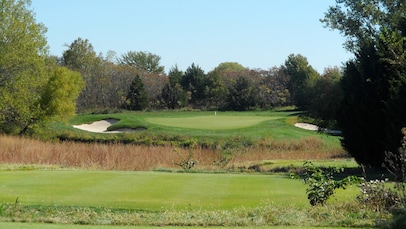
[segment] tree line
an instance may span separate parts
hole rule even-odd
[[[81,73],[85,82],[85,87],[78,99],[78,111],[126,109],[132,110],[159,109],[180,109],[185,108],[209,110],[228,110],[243,111],[255,109],[268,109],[283,106],[295,105],[304,109],[319,108],[329,103],[324,100],[325,95],[330,95],[333,87],[337,85],[342,73],[338,67],[326,68],[322,75],[315,71],[304,56],[291,54],[283,65],[266,70],[260,69],[248,69],[236,62],[227,62],[221,63],[211,71],[206,73],[197,64],[193,63],[184,71],[174,65],[166,75],[164,68],[160,63],[160,56],[148,52],[138,51],[130,51],[117,58],[105,57],[101,54],[97,55],[88,39],[78,38],[70,44],[61,57],[54,58],[60,65]],[[323,90],[327,90],[324,96],[319,96]]]

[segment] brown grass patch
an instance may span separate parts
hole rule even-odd
[[[191,149],[178,148],[171,146],[145,146],[126,144],[115,144],[83,143],[65,142],[59,143],[45,142],[32,139],[7,136],[0,136],[0,163],[5,164],[17,164],[56,165],[66,167],[71,167],[89,169],[112,170],[126,170],[143,171],[161,168],[176,169],[181,169],[174,163],[187,156]],[[232,167],[252,162],[256,162],[264,160],[274,160],[281,159],[285,160],[294,159],[299,159],[312,160],[344,156],[344,151],[337,149],[328,149],[321,140],[313,139],[301,139],[303,140],[280,142],[262,142],[257,146],[237,151],[231,154],[231,160],[226,167]],[[193,152],[194,159],[198,160],[197,169],[210,170],[218,169],[219,165],[213,162],[222,159],[222,152],[210,149],[196,148]]]

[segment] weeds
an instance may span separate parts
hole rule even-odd
[[[175,148],[174,152],[177,153],[180,158],[181,159],[177,162],[173,162],[175,165],[180,166],[183,170],[188,171],[194,167],[196,166],[199,161],[195,159],[194,158],[194,154],[193,149],[190,149],[189,152],[186,157],[182,157],[182,156]]]
[[[27,138],[7,136],[0,136],[0,163],[7,164],[40,165],[50,166],[73,167],[85,169],[114,170],[128,170],[147,171],[159,168],[167,168],[169,169],[179,167],[172,162],[179,160],[179,155],[187,155],[191,147],[186,148],[174,146],[139,145],[133,144],[109,143],[99,143],[57,142],[45,142]],[[265,146],[258,145],[240,149],[231,149],[224,151],[218,150],[211,147],[202,147],[196,142],[182,138],[181,140],[190,145],[195,144],[193,148],[193,159],[198,161],[198,168],[204,170],[209,170],[228,169],[247,167],[264,160],[287,160],[291,159],[300,160],[314,160],[335,158],[343,154],[334,150],[333,151],[317,148],[310,147],[308,143],[311,140],[303,139],[303,143],[307,143],[306,149],[294,147],[289,147],[287,142],[282,141],[280,142],[271,141],[275,148],[269,148]],[[291,143],[297,146],[301,141]],[[284,146],[281,148],[276,146]]]
[[[3,204],[0,211],[0,221],[66,224],[107,225],[152,226],[264,226],[316,226],[320,227],[347,226],[370,227],[374,226],[376,217],[387,218],[387,215],[378,214],[373,212],[366,212],[358,206],[351,204],[343,204],[327,207],[304,207],[282,206],[272,205],[271,203],[255,208],[238,208],[230,210],[193,210],[189,209],[179,210],[169,210],[157,212],[126,210],[102,208],[89,208],[54,206],[30,206],[18,205],[18,206]]]
[[[397,193],[393,190],[387,187],[388,185],[385,183],[389,180],[375,180],[367,181],[364,179],[362,179],[361,188],[361,194],[357,196],[357,200],[361,203],[360,204],[377,212],[386,211],[386,212],[390,210],[394,207],[399,205],[400,199]]]
[[[394,176],[394,185],[388,183],[389,179],[381,180],[375,180],[367,181],[364,179],[361,185],[361,193],[357,198],[360,204],[376,212],[392,213],[392,218],[387,221],[383,221],[380,226],[383,228],[396,229],[403,229],[406,225],[406,191],[405,187],[406,175],[406,137],[405,135],[401,142],[401,147],[399,148],[397,153],[387,152],[383,166],[385,168]],[[402,132],[406,135],[403,129]]]

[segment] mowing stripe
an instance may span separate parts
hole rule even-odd
[[[238,207],[256,207],[268,202],[279,204],[291,204],[300,205],[307,204],[305,192],[305,187],[302,182],[281,176],[274,176],[238,174],[204,174],[140,172],[94,171],[68,170],[37,170],[33,171],[1,171],[0,176],[0,202],[13,203],[17,197],[21,204],[32,205],[52,205],[101,207],[135,209],[157,211],[165,209],[182,209],[186,208],[201,209],[230,209]]]

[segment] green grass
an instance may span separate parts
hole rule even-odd
[[[0,223],[0,228],[28,229],[128,229],[132,228],[141,229],[176,229],[180,228],[181,229],[186,227],[177,227],[176,226],[162,227],[140,226],[135,227],[125,226],[103,226],[97,225],[99,226],[89,225],[66,225],[58,224],[60,225],[50,224],[43,224],[21,223]],[[320,227],[314,227],[292,226],[275,226],[259,227],[256,226],[252,227],[210,227],[210,229],[263,229],[267,228],[272,229],[320,229]],[[342,227],[322,227],[325,229],[338,229]],[[201,227],[187,227],[191,229],[198,228],[203,228]]]
[[[212,115],[210,116],[181,117],[177,118],[168,118],[162,117],[148,118],[144,119],[148,122],[155,124],[166,126],[176,127],[188,129],[220,130],[237,129],[244,128],[256,125],[264,121],[278,119],[279,117],[253,116],[242,116]]]
[[[317,160],[311,161],[313,165],[320,167],[331,167],[352,168],[356,168],[359,166],[356,161],[352,158],[348,158],[346,159],[339,159],[321,160]],[[278,168],[285,168],[290,167],[299,168],[303,167],[303,166],[306,161],[307,160],[265,160],[258,164],[265,166],[269,169]]]
[[[73,206],[102,207],[159,211],[163,209],[230,209],[241,207],[256,207],[268,202],[280,205],[287,204],[306,205],[305,186],[300,180],[293,180],[281,175],[277,176],[237,174],[201,174],[179,173],[134,172],[96,171],[68,170],[36,170],[32,171],[1,171],[0,176],[0,198],[1,202],[13,203],[17,198],[22,205],[50,205]],[[285,190],[290,190],[288,194]]]
[[[359,209],[354,212],[348,211],[354,207],[345,207],[345,203],[352,204],[360,188],[354,187],[338,191],[327,204],[337,207],[311,207],[307,200],[305,191],[306,185],[300,180],[291,179],[284,175],[232,174],[167,173],[147,172],[100,171],[51,169],[52,170],[1,170],[0,175],[0,214],[2,221],[51,222],[56,225],[40,224],[0,223],[0,227],[11,225],[16,228],[127,228],[108,226],[75,226],[61,224],[102,224],[105,220],[108,224],[165,226],[192,225],[218,226],[223,225],[293,225],[317,226],[342,225],[373,225],[373,216],[368,216]],[[313,228],[315,227],[281,227],[270,228]]]
[[[301,181],[288,178],[284,175],[217,174],[175,173],[143,172],[99,171],[69,170],[35,170],[31,171],[0,171],[0,202],[13,203],[18,198],[19,203],[26,205],[49,205],[70,206],[103,207],[126,209],[134,209],[150,211],[159,211],[167,209],[199,209],[208,210],[223,209],[228,210],[241,207],[252,208],[260,206],[266,203],[271,203],[277,205],[288,205],[303,206],[308,204],[305,192],[306,187]],[[339,198],[344,197],[344,201],[356,195],[358,191],[350,188],[336,197]]]
[[[329,146],[340,148],[339,137],[331,136],[311,131],[298,128],[293,125],[297,117],[301,113],[290,111],[259,111],[237,112],[218,112],[214,116],[214,112],[202,111],[170,111],[148,112],[135,112],[125,111],[121,113],[103,114],[81,114],[74,117],[67,123],[57,123],[50,127],[51,132],[56,134],[65,132],[74,133],[78,135],[90,135],[96,138],[106,138],[100,134],[91,133],[73,128],[72,125],[82,124],[110,118],[120,120],[108,129],[113,130],[123,128],[146,128],[147,130],[131,134],[136,135],[154,135],[191,137],[201,139],[211,139],[215,141],[222,139],[227,139],[239,136],[245,137],[256,140],[265,138],[275,140],[296,140],[308,137],[314,137],[319,138],[326,142]]]
[[[240,217],[232,214],[253,214],[255,219],[261,219],[275,215],[279,216],[272,225],[284,225],[294,221],[298,225],[302,222],[308,222],[303,225],[314,225],[323,220],[328,220],[318,225],[357,225],[356,221],[362,221],[368,225],[374,220],[357,213],[347,216],[342,216],[340,210],[335,213],[327,207],[318,209],[309,207],[306,192],[306,185],[300,180],[291,179],[285,174],[264,175],[258,174],[226,174],[139,172],[119,171],[98,171],[67,169],[37,169],[31,170],[0,170],[0,203],[7,203],[11,208],[17,199],[18,205],[28,206],[27,214],[38,206],[49,208],[53,206],[78,208],[86,212],[86,208],[97,209],[109,209],[141,212],[137,215],[148,214],[148,224],[154,223],[155,216],[162,220],[173,217],[173,221],[183,225],[183,213],[190,218],[189,212],[199,222],[200,218],[206,219],[218,217],[232,222]],[[287,141],[311,137],[320,138],[331,148],[340,148],[339,138],[297,128],[293,126],[297,118],[298,112],[284,111],[217,112],[216,116],[211,112],[193,111],[127,112],[108,114],[79,114],[67,123],[56,123],[49,129],[56,134],[67,132],[79,136],[91,136],[91,139],[100,139],[110,135],[117,139],[123,136],[180,136],[181,140],[192,138],[228,141],[230,139],[243,136],[254,140],[267,139]],[[85,132],[72,127],[73,124],[89,123],[108,118],[119,119],[110,129],[146,127],[145,131],[132,133],[108,135]],[[118,226],[89,226],[37,224],[0,223],[0,227],[27,228],[90,228],[129,228]],[[359,191],[359,187],[350,187],[345,190],[339,190],[327,204],[339,205],[353,202]],[[304,165],[302,160],[281,160],[269,161],[265,160],[257,162],[266,168],[287,167],[291,166],[298,167]],[[314,162],[315,165],[325,166],[356,167],[354,160],[331,160],[327,161]],[[265,227],[277,229],[316,228],[302,226],[282,226],[280,227]],[[126,213],[116,213],[123,218],[122,222],[130,222],[134,218]],[[307,219],[314,216],[321,217],[309,223]],[[69,214],[70,209],[64,209],[61,214]],[[177,227],[159,227],[163,228],[179,228]],[[136,228],[152,228],[140,226]],[[337,218],[337,222],[330,223]],[[131,225],[144,225],[135,223]]]

